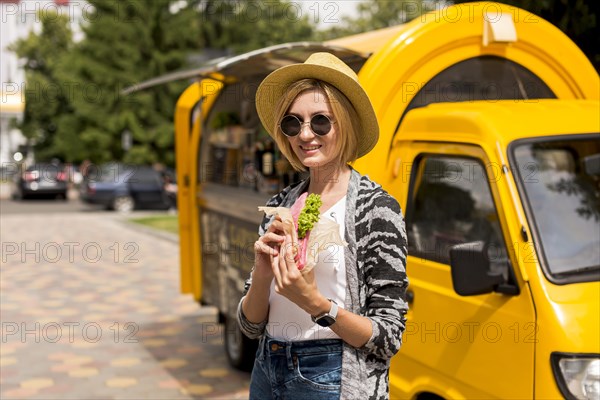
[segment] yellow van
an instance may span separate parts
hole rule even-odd
[[[304,61],[313,51],[331,51],[354,68],[371,98],[380,123],[381,138],[373,151],[355,163],[355,168],[383,185],[405,209],[409,246],[407,270],[410,279],[408,324],[402,350],[392,361],[390,376],[391,398],[435,399],[440,398],[556,398],[599,399],[600,383],[600,78],[587,58],[565,35],[546,21],[523,10],[496,3],[478,2],[449,7],[423,16],[407,24],[321,43],[289,43],[261,49],[166,79],[197,77],[178,100],[176,111],[176,150],[179,192],[182,291],[218,308],[226,327],[226,350],[232,364],[243,368],[253,361],[253,343],[240,335],[235,322],[235,309],[253,261],[253,246],[261,216],[256,210],[275,192],[300,176],[294,173],[260,125],[253,103],[257,86],[266,75],[282,65]]]

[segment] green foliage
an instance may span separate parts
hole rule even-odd
[[[245,52],[268,45],[312,38],[312,27],[289,1],[247,2],[228,0],[189,0],[185,1],[165,0],[126,0],[120,1],[88,0],[89,8],[82,28],[85,36],[81,42],[73,44],[66,19],[51,15],[42,15],[43,27],[41,34],[34,34],[15,45],[14,50],[27,61],[27,91],[25,119],[21,127],[25,134],[36,143],[38,158],[57,157],[66,161],[79,162],[86,159],[98,163],[115,160],[131,163],[155,163],[174,164],[174,133],[173,120],[175,103],[189,82],[175,82],[158,86],[126,96],[120,94],[123,88],[172,72],[189,68],[189,57],[206,49],[221,49],[230,52]],[[130,131],[133,141],[131,149],[122,149],[121,138],[124,131]],[[55,96],[48,101],[48,94]]]
[[[229,0],[192,0],[200,12],[201,26],[201,36],[204,47],[227,49],[232,53],[242,53],[272,45],[295,41],[310,40],[314,35],[314,28],[311,24],[308,17],[303,11],[297,1],[277,0],[262,1],[254,0],[249,1]]]
[[[140,218],[131,219],[128,221],[146,226],[150,228],[169,232],[175,234],[179,234],[178,216],[159,216]]]
[[[304,14],[297,2],[281,1],[251,2],[237,2],[238,6],[236,21],[231,21],[229,27],[231,38],[231,47],[234,52],[241,53],[264,47],[288,42],[308,40],[313,39],[313,28],[308,19],[308,15]]]
[[[223,111],[216,114],[211,122],[211,126],[213,130],[221,129],[229,126],[236,125],[240,123],[240,119],[238,114],[234,112]]]
[[[116,160],[139,164],[161,162],[171,166],[174,162],[174,141],[173,112],[177,98],[186,85],[185,81],[172,83],[127,96],[121,94],[122,89],[133,84],[186,67],[188,53],[199,48],[199,21],[196,11],[189,6],[172,13],[170,0],[134,1],[119,2],[98,0],[89,0],[95,11],[89,18],[89,23],[84,28],[85,37],[67,57],[69,68],[62,71],[61,78],[64,82],[71,82],[75,88],[73,92],[73,106],[75,117],[61,118],[61,127],[77,130],[79,139],[82,144],[78,154],[80,159],[88,159],[97,163]],[[121,147],[121,138],[124,131],[132,132],[133,146],[127,151]]]

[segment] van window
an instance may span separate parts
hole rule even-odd
[[[591,280],[597,280],[600,267],[600,135],[588,135],[580,138],[542,138],[517,142],[511,149],[512,156],[516,164],[521,191],[528,203],[530,224],[537,232],[537,240],[543,256],[543,263],[552,278],[569,282]]]
[[[127,175],[126,180],[131,183],[148,184],[158,184],[159,182],[158,178],[158,174],[153,168],[141,167],[136,167],[131,171],[126,172]]]
[[[508,274],[508,257],[496,209],[483,165],[479,160],[472,158],[429,155],[421,158],[417,166],[417,172],[411,184],[412,204],[408,209],[407,219],[409,254],[426,259],[450,265],[449,249],[453,245],[482,240],[487,244],[491,267],[495,270]]]

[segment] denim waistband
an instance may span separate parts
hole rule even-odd
[[[341,351],[343,341],[340,339],[329,339],[309,340],[288,342],[270,338],[265,335],[265,344],[270,354],[287,351],[286,349],[290,348],[292,352],[297,353],[309,354],[313,352],[332,352]]]
[[[291,342],[274,339],[266,335],[261,339],[259,347],[258,357],[263,360],[267,357],[276,356],[287,356],[291,367],[292,359],[294,355],[302,355],[328,353],[341,354],[343,349],[343,341],[340,339],[322,339],[316,340],[294,341]]]

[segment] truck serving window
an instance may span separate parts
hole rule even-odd
[[[254,109],[255,92],[261,78],[231,84],[226,86],[208,115],[204,126],[198,164],[200,169],[198,175],[200,182],[210,182],[239,188],[243,188],[270,195],[277,192],[298,178],[297,174],[279,151],[275,143],[261,124]]]
[[[587,135],[586,137],[553,139],[543,138],[518,142],[511,147],[516,166],[522,197],[527,198],[529,221],[537,236],[535,239],[543,257],[541,261],[550,277],[559,282],[598,280],[600,268],[600,135]]]
[[[412,188],[413,198],[410,212],[407,216],[407,228],[409,248],[409,254],[426,259],[450,265],[449,249],[454,245],[476,241],[484,241],[488,249],[488,254],[492,268],[503,273],[507,278],[509,273],[507,251],[497,213],[484,166],[479,160],[466,157],[432,156],[424,156],[419,163],[417,175],[413,182],[416,186]]]

